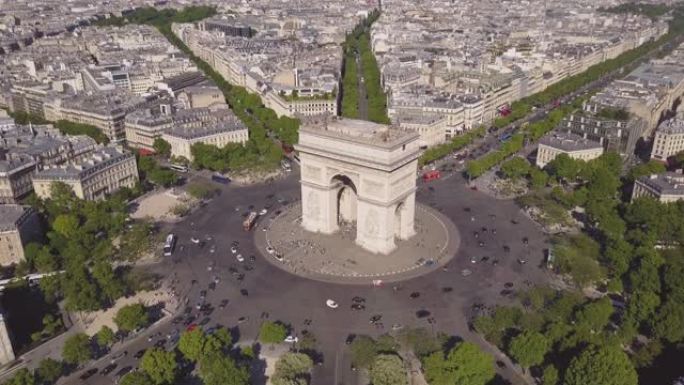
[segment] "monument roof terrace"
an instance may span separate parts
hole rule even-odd
[[[397,127],[389,125],[385,125],[367,121],[353,119],[328,118],[319,120],[311,120],[304,124],[300,130],[314,134],[326,136],[372,146],[386,148],[392,148],[416,140],[419,136],[417,133],[403,130]]]

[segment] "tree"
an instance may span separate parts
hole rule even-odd
[[[139,328],[147,326],[149,322],[149,316],[144,305],[138,303],[136,304],[126,305],[120,309],[114,317],[114,321],[118,328],[121,330],[129,332]]]
[[[665,165],[659,161],[652,160],[646,163],[638,165],[634,167],[630,170],[628,178],[631,182],[642,176],[664,173],[666,169]]]
[[[115,340],[115,335],[112,329],[105,325],[100,329],[95,336],[95,340],[100,347],[106,347],[112,344]]]
[[[146,350],[140,362],[140,368],[147,374],[154,384],[160,385],[165,384],[173,384],[178,374],[178,370],[175,353],[156,348]]]
[[[112,303],[123,295],[125,291],[123,284],[116,275],[109,262],[102,260],[97,260],[92,269],[92,275],[100,287],[103,295],[111,303]]]
[[[548,342],[545,336],[537,332],[530,332],[526,331],[516,336],[512,339],[508,350],[512,358],[516,360],[523,368],[527,368],[538,365],[542,363],[545,355],[548,350],[549,346]]]
[[[306,381],[313,366],[313,362],[308,355],[300,353],[284,353],[276,363],[273,379],[274,384],[277,385],[280,383],[297,382],[301,380]]]
[[[249,385],[249,374],[246,367],[238,367],[232,358],[217,353],[213,353],[202,357],[199,369],[199,376],[204,385]]]
[[[259,336],[259,341],[264,344],[273,344],[278,343],[282,343],[287,336],[287,331],[286,326],[278,322],[265,321],[262,325],[260,329]]]
[[[129,373],[122,377],[119,383],[121,385],[150,385],[152,382],[151,378],[143,371],[134,371]]]
[[[609,298],[604,297],[596,301],[584,305],[579,311],[576,318],[578,323],[587,327],[591,330],[597,332],[601,331],[608,323],[613,312],[614,311],[613,306]]]
[[[167,157],[170,156],[171,150],[171,146],[168,142],[161,138],[156,138],[153,143],[153,147],[156,153]]]
[[[377,347],[375,342],[370,336],[360,335],[355,337],[350,347],[351,352],[352,364],[358,368],[365,368],[370,366],[378,352]]]
[[[62,375],[64,371],[64,367],[61,362],[50,358],[46,358],[41,361],[37,370],[38,377],[42,383],[47,384],[52,384],[56,382]]]
[[[482,385],[486,384],[493,379],[495,374],[493,358],[479,349],[475,344],[468,342],[462,342],[452,349],[446,356],[441,352],[435,352],[426,358],[423,367],[427,381],[432,385]]]
[[[179,341],[178,348],[181,353],[188,359],[192,361],[197,361],[201,359],[203,355],[211,354],[220,352],[222,348],[230,346],[226,342],[225,335],[220,339],[213,335],[206,336],[201,329],[197,328],[191,331],[187,331],[182,333]]]
[[[445,342],[443,338],[435,338],[426,328],[406,328],[401,333],[399,337],[400,341],[407,346],[420,358],[422,358],[437,351],[441,350],[443,343]]]
[[[66,302],[65,305],[68,310],[77,311],[91,311],[99,309],[101,305],[98,295],[97,287],[92,281],[88,271],[83,264],[74,263],[66,267],[66,276],[63,280],[62,285]]]
[[[545,385],[557,385],[559,378],[558,369],[557,371],[556,367],[551,364],[544,368],[542,375],[542,384]]]
[[[14,375],[11,380],[6,383],[8,385],[35,385],[36,381],[35,374],[30,371],[26,368],[20,368]]]
[[[584,349],[580,354],[571,360],[564,376],[564,385],[638,385],[638,379],[636,371],[633,365],[625,353],[618,347],[611,346],[597,347],[592,346]]]
[[[373,385],[406,385],[408,382],[408,377],[401,358],[398,355],[382,354],[377,356],[371,366],[370,375],[371,381]]]
[[[63,348],[62,357],[64,361],[70,364],[81,364],[87,362],[92,358],[93,354],[89,337],[84,333],[77,333],[67,338],[64,343]]]
[[[63,214],[56,217],[52,225],[52,229],[58,233],[66,238],[76,237],[80,230],[80,225],[78,217],[74,215],[68,214]]]
[[[517,156],[515,156],[502,164],[500,168],[502,174],[507,178],[516,180],[528,174],[530,169],[530,165],[529,162],[522,158]]]

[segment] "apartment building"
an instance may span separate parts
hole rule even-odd
[[[0,266],[7,266],[19,263],[25,258],[24,251],[24,246],[31,242],[39,241],[42,237],[42,229],[40,219],[34,210],[27,206],[12,204],[2,204],[0,207]]]
[[[161,105],[156,107],[134,111],[126,116],[125,121],[125,136],[127,144],[131,147],[153,151],[153,146],[155,139],[161,137],[162,133],[173,126],[173,118],[170,105]]]
[[[32,191],[32,176],[36,168],[36,162],[27,156],[16,156],[9,158],[6,153],[1,155],[0,160],[0,203],[5,204],[12,203],[16,203],[22,198]]]
[[[420,135],[419,144],[420,148],[426,148],[438,145],[443,143],[447,140],[445,135],[447,123],[447,119],[444,115],[433,113],[422,113],[420,114],[402,114],[395,116],[394,120],[398,125],[402,129],[415,132]]]
[[[120,150],[114,147],[102,147],[96,151],[85,160],[76,163],[48,168],[38,172],[33,177],[33,187],[38,197],[45,199],[50,197],[52,183],[59,182],[65,183],[72,189],[77,197],[87,200],[101,200],[114,193],[123,187],[133,188],[139,179],[135,155]]]
[[[248,129],[239,121],[236,119],[232,121],[225,121],[204,125],[197,126],[181,125],[170,129],[162,135],[162,138],[171,145],[171,156],[176,157],[183,157],[191,161],[194,159],[191,149],[194,144],[201,143],[215,146],[221,148],[230,143],[234,143],[245,144],[249,139]]]
[[[632,194],[632,200],[642,197],[649,197],[664,203],[674,202],[684,199],[684,175],[680,172],[668,172],[661,174],[654,174],[647,176],[640,177],[635,181]]]
[[[561,154],[565,154],[574,159],[586,161],[598,158],[603,154],[604,150],[603,146],[597,142],[589,140],[581,136],[570,133],[559,132],[555,132],[545,136],[540,139],[537,150],[537,155],[535,164],[541,169]]]
[[[657,130],[654,137],[651,154],[651,158],[662,161],[666,161],[670,157],[676,155],[684,150],[684,110],[677,115],[678,116],[662,123]]]

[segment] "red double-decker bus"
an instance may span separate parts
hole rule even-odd
[[[422,176],[424,182],[428,182],[434,180],[440,179],[441,178],[441,174],[440,171],[436,170],[432,170],[427,172]]]

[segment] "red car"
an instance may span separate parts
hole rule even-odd
[[[186,331],[190,332],[191,331],[192,331],[198,327],[198,325],[194,323],[190,324],[186,329]]]

